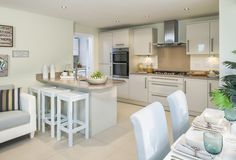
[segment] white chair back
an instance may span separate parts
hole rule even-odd
[[[189,115],[187,102],[186,97],[184,92],[180,90],[178,90],[167,97],[167,100],[169,104],[170,111],[172,124],[173,134],[173,139],[175,142],[178,138],[180,136],[184,133],[189,129]]]
[[[167,124],[164,110],[162,104],[158,102],[155,102],[135,113],[130,117],[134,128],[135,135],[137,148],[138,160],[162,160],[167,155],[170,150],[170,147],[168,137]]]

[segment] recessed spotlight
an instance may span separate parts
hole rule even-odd
[[[65,5],[61,6],[62,9],[67,9],[67,6],[63,6]]]
[[[115,22],[116,23],[120,23],[120,20],[116,19]]]
[[[145,18],[148,19],[152,16],[149,15],[145,15]]]
[[[187,7],[183,9],[186,11],[189,11],[191,9]]]

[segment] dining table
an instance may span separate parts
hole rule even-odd
[[[176,147],[181,140],[185,138],[186,134],[191,134],[191,132],[198,132],[203,135],[203,133],[208,131],[213,132],[217,132],[213,127],[206,126],[205,128],[203,127],[199,127],[193,122],[197,122],[201,117],[203,122],[204,120],[204,116],[207,112],[211,112],[220,113],[224,114],[224,112],[220,110],[207,108],[199,116],[195,117],[195,118],[191,124],[191,125],[187,132],[181,136],[171,145],[171,149],[170,151],[164,159],[165,160],[199,160],[203,159],[196,156],[196,150],[194,156],[190,154],[189,155],[185,152],[181,152],[181,150],[177,150]],[[209,159],[216,160],[236,160],[236,133],[232,133],[232,123],[228,122],[225,118],[221,118],[224,120],[221,124],[223,124],[222,128],[225,130],[217,131],[222,135],[223,139],[223,147],[221,153],[214,155],[209,154],[210,155],[207,160]],[[202,152],[208,153],[204,148],[203,138],[200,140],[198,140],[203,146]]]

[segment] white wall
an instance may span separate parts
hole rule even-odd
[[[228,60],[236,62],[236,55],[232,54],[231,52],[234,50],[236,50],[236,23],[235,19],[236,15],[236,1],[234,0],[220,0],[220,75],[221,77],[225,75],[225,74],[229,74],[232,73],[232,70],[226,69],[221,63],[227,60]]]
[[[0,84],[7,84],[11,83],[25,88],[31,85],[37,83],[35,79],[35,74],[40,73],[42,68],[43,64],[56,64],[56,71],[63,69],[66,64],[72,64],[72,58],[73,22],[68,20],[60,19],[27,12],[12,9],[4,8],[0,7],[0,24],[5,25],[10,25],[14,27],[14,48],[6,48],[0,47],[0,54],[8,54],[10,59],[9,62],[9,73],[8,77],[0,77]],[[30,50],[29,58],[12,58],[12,50]]]
[[[92,60],[94,64],[93,66],[94,66],[93,70],[98,70],[98,55],[99,57],[98,52],[98,30],[97,28],[93,28],[81,25],[82,24],[76,24],[78,23],[74,24],[74,31],[75,35],[77,33],[81,33],[85,34],[90,35],[92,36],[94,41],[93,48],[93,60]]]

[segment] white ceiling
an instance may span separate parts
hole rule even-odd
[[[125,25],[133,25],[150,23],[167,20],[174,19],[181,19],[209,15],[217,14],[219,11],[219,0],[0,0],[0,6],[18,9],[42,14],[52,16],[69,19],[81,24],[88,26],[100,28]],[[191,9],[188,12],[183,10],[187,7]],[[65,10],[60,7],[64,5],[68,7]],[[119,22],[115,22],[117,19]]]

